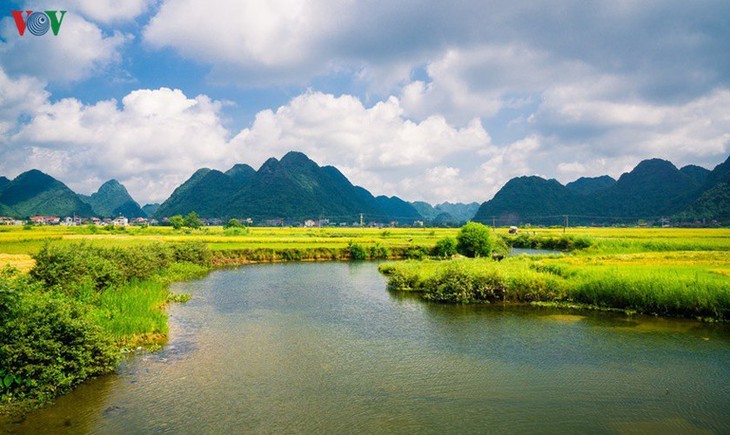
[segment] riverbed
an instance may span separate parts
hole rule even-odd
[[[160,352],[131,355],[115,374],[88,382],[8,430],[21,433],[241,433],[393,433],[656,432],[709,433],[730,431],[730,327],[687,320],[665,319],[597,312],[565,311],[525,306],[463,306],[426,303],[408,294],[388,292],[375,263],[270,263],[216,271],[203,279],[174,285],[172,291],[194,295],[188,303],[170,305],[170,341]]]

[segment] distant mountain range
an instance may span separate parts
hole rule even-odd
[[[11,181],[4,177],[0,183],[0,215],[18,217],[27,217],[33,215],[46,215],[91,217],[94,213],[91,206],[85,202],[75,193],[64,184],[52,177],[38,170],[30,170],[20,175]]]
[[[123,216],[129,218],[146,217],[147,215],[135,200],[130,196],[125,187],[116,180],[112,179],[103,184],[98,191],[89,196],[78,194],[82,200],[91,206],[96,216],[105,217],[110,217]]]
[[[358,221],[361,212],[367,219],[384,222],[395,221],[410,223],[423,218],[412,205],[396,197],[374,196],[362,187],[352,185],[340,171],[331,166],[321,167],[300,152],[289,152],[280,160],[271,157],[257,171],[247,165],[239,164],[225,172],[205,168],[197,171],[184,183],[176,189],[154,214],[157,219],[194,211],[202,216],[223,218],[236,217],[249,217],[255,220],[278,218],[289,220],[315,219],[321,217],[340,222]]]
[[[247,164],[238,164],[225,172],[207,168],[199,169],[161,204],[148,204],[142,207],[131,197],[124,186],[115,180],[108,181],[90,196],[76,194],[63,183],[37,170],[28,171],[11,180],[0,176],[0,215],[24,218],[35,215],[116,217],[122,215],[130,218],[150,216],[158,219],[193,212],[204,218],[252,218],[258,222],[268,219],[282,219],[289,222],[325,218],[333,222],[359,222],[361,212],[366,221],[412,223],[418,219],[434,225],[458,225],[472,219],[490,224],[496,220],[499,225],[527,223],[540,224],[561,224],[566,214],[572,224],[606,224],[641,219],[655,219],[662,216],[688,221],[703,220],[730,224],[730,158],[712,170],[693,165],[678,169],[670,162],[658,159],[645,160],[617,180],[606,176],[579,179],[564,185],[555,180],[532,176],[517,177],[506,183],[493,199],[482,204],[443,203],[434,206],[420,201],[409,203],[397,197],[374,196],[364,188],[354,185],[334,166],[321,167],[302,153],[290,152],[280,159],[270,158],[257,171]]]
[[[631,171],[622,175],[618,180],[605,176],[590,178],[581,178],[564,186],[556,180],[532,176],[519,177],[511,180],[489,201],[482,204],[474,217],[476,221],[491,223],[496,220],[499,225],[531,223],[536,224],[562,224],[564,219],[563,215],[569,215],[569,222],[577,224],[606,224],[647,219],[655,220],[665,216],[687,221],[704,220],[716,220],[722,223],[730,223],[730,165],[730,159],[711,171],[692,164],[679,169],[669,161],[658,159],[643,160]]]

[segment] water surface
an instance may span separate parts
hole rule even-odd
[[[161,352],[131,357],[116,374],[92,381],[8,430],[23,433],[293,433],[413,433],[635,432],[730,433],[730,338],[727,327],[687,321],[624,317],[613,314],[571,312],[525,307],[440,305],[425,303],[408,294],[388,292],[375,263],[335,263],[261,264],[214,272],[205,279],[174,285],[174,291],[193,293],[191,302],[170,307],[170,342]]]

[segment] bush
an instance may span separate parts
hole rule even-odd
[[[353,260],[367,260],[367,252],[365,248],[361,245],[350,241],[348,244],[347,251],[349,258]]]
[[[97,290],[124,282],[124,275],[118,266],[102,255],[102,250],[85,243],[79,243],[66,248],[47,244],[34,257],[36,264],[30,272],[32,278],[42,283],[46,288],[57,289],[63,287],[68,291],[73,293],[77,290],[78,286],[85,282],[91,285]]]
[[[116,367],[119,353],[102,329],[89,320],[88,311],[84,305],[56,292],[43,291],[39,285],[31,282],[26,278],[21,277],[11,281],[0,277],[0,308],[3,320],[0,324],[0,370],[3,374],[3,385],[0,391],[2,402],[9,405],[19,401],[44,401],[66,392],[87,378],[110,372]]]
[[[433,277],[428,279],[423,283],[424,293],[424,299],[433,301],[463,303],[500,301],[504,299],[506,291],[504,279],[494,270],[485,270],[478,272],[467,270],[459,263],[453,263]]]
[[[202,223],[199,218],[196,212],[189,212],[184,218],[184,226],[193,229],[197,229],[201,227]]]
[[[446,237],[437,241],[433,249],[433,255],[439,257],[443,258],[447,258],[451,257],[457,253],[457,244],[456,240],[450,237]]]
[[[169,224],[176,230],[178,230],[182,228],[185,224],[184,218],[180,215],[176,215],[169,218]]]
[[[386,246],[385,246],[380,243],[377,243],[369,248],[369,257],[372,259],[387,259],[389,256],[389,252]]]
[[[457,244],[456,248],[459,254],[469,257],[489,257],[492,253],[496,244],[496,239],[492,234],[490,228],[482,224],[474,222],[469,222],[462,228],[457,236]]]
[[[411,246],[406,249],[404,255],[406,259],[414,259],[419,260],[424,258],[428,255],[424,248],[419,246]]]
[[[63,289],[68,293],[76,293],[86,286],[90,286],[97,291],[116,286],[133,279],[141,280],[146,279],[175,262],[186,262],[209,268],[212,262],[212,253],[202,241],[176,244],[154,244],[122,249],[117,248],[107,249],[94,247],[86,243],[75,244],[65,247],[47,244],[34,256],[36,263],[30,273],[31,277],[51,289]]]

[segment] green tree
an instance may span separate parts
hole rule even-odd
[[[225,227],[226,229],[231,228],[240,228],[244,226],[244,225],[240,223],[237,219],[233,219],[233,218],[226,223]]]
[[[174,215],[176,216],[172,216],[169,220],[170,225],[172,225],[174,229],[178,230],[182,228],[185,224],[184,218],[180,215]]]
[[[446,237],[437,241],[433,250],[433,255],[444,258],[451,257],[457,253],[457,241],[450,237]]]
[[[486,257],[490,256],[495,247],[495,242],[490,228],[482,224],[474,222],[469,222],[462,228],[457,236],[457,244],[456,248],[459,254],[469,257]]]
[[[184,226],[195,229],[200,228],[202,224],[196,212],[189,212],[184,218]]]

